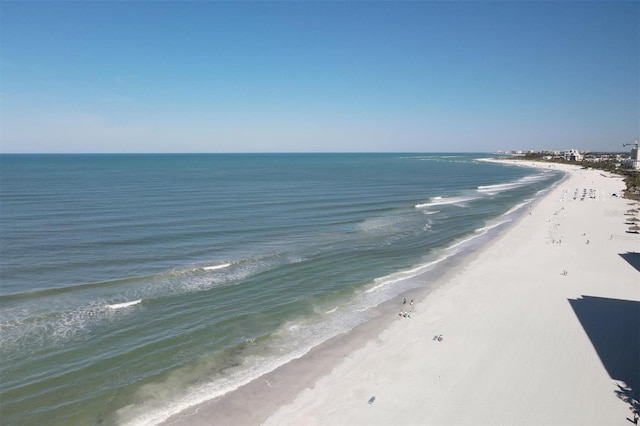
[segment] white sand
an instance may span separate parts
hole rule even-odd
[[[630,409],[615,393],[621,383],[609,375],[637,373],[639,304],[640,298],[640,274],[621,254],[640,251],[640,235],[626,234],[625,215],[629,200],[611,196],[624,188],[621,178],[598,171],[553,165],[571,170],[571,175],[506,231],[467,264],[445,278],[444,284],[415,305],[412,318],[390,317],[389,325],[360,348],[348,354],[331,370],[266,419],[265,425],[439,425],[458,424],[629,425]],[[443,334],[443,342],[433,341],[432,336]],[[581,201],[583,189],[587,190],[587,197]],[[578,199],[572,199],[578,189]]]

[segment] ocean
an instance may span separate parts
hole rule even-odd
[[[431,284],[430,274],[445,274],[452,260],[484,245],[562,178],[559,172],[478,161],[489,154],[351,154],[0,155],[0,417],[3,425],[152,425],[187,407],[225,393],[306,353],[309,349],[370,319],[371,308]]]

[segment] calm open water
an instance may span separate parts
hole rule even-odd
[[[528,204],[562,177],[559,173],[476,161],[484,155],[414,154],[245,154],[241,155],[0,155],[0,414],[3,425],[32,425],[153,424],[188,406],[226,392],[306,352],[310,348],[369,319],[366,310],[413,288],[430,285],[420,274],[446,265],[442,261],[481,243],[526,210]]]

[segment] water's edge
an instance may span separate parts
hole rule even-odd
[[[158,424],[163,425],[221,424],[228,425],[254,425],[261,424],[281,407],[292,402],[300,392],[307,388],[312,388],[315,382],[331,372],[344,359],[354,352],[365,347],[387,329],[392,321],[407,320],[398,316],[398,312],[403,306],[403,299],[414,300],[413,310],[419,311],[422,302],[435,291],[448,283],[450,277],[456,275],[485,250],[495,243],[527,216],[526,212],[534,208],[543,199],[548,196],[551,189],[560,184],[567,178],[569,174],[564,174],[563,178],[551,184],[543,194],[537,198],[513,220],[506,226],[489,235],[480,245],[469,248],[447,260],[433,270],[428,271],[411,279],[421,283],[420,287],[406,292],[373,308],[368,311],[369,319],[350,330],[328,339],[310,349],[307,353],[276,368],[225,394],[195,405],[169,417]]]

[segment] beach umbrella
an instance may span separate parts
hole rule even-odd
[[[629,231],[632,232],[638,233],[639,230],[640,232],[640,226],[634,225],[629,228]]]
[[[639,211],[636,209],[631,209],[627,210],[627,213],[636,213]]]
[[[640,219],[639,219],[635,217],[629,219],[626,221],[633,222],[639,222],[640,220]]]

